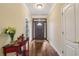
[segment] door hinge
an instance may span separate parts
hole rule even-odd
[[[64,34],[64,32],[61,33]]]
[[[65,51],[62,51],[62,55],[64,52]]]

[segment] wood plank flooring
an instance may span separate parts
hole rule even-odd
[[[47,40],[34,40],[30,42],[29,45],[29,55],[32,56],[58,56],[58,54],[53,48]]]

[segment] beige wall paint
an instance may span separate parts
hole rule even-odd
[[[48,39],[53,47],[54,45],[55,47],[60,54],[61,54],[62,46],[61,33],[61,9],[63,5],[64,4],[55,4],[54,7],[52,6],[53,9],[52,10],[48,17],[48,26],[47,24],[48,28]]]
[[[2,34],[3,28],[7,27],[8,26],[14,26],[16,29],[16,34],[14,39],[16,40],[18,36],[22,34],[23,32],[25,35],[25,17],[29,20],[30,24],[29,22],[29,26],[31,26],[31,16],[29,11],[27,7],[23,4],[9,4],[5,3],[7,4],[0,4],[0,55],[3,55],[2,51],[3,53],[2,48],[2,47],[10,42],[10,40],[9,36]],[[31,37],[31,28],[29,28],[30,32],[29,34],[30,36]],[[31,38],[30,38],[30,39],[31,39]]]

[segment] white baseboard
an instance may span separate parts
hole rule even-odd
[[[56,51],[60,57],[61,56],[63,55],[57,50],[57,48],[53,45],[51,45]]]

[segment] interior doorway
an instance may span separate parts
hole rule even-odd
[[[47,20],[44,18],[33,18],[33,26],[32,24],[33,32],[32,30],[33,35],[32,33],[33,39],[37,39],[38,41],[38,39],[42,40],[47,39]]]

